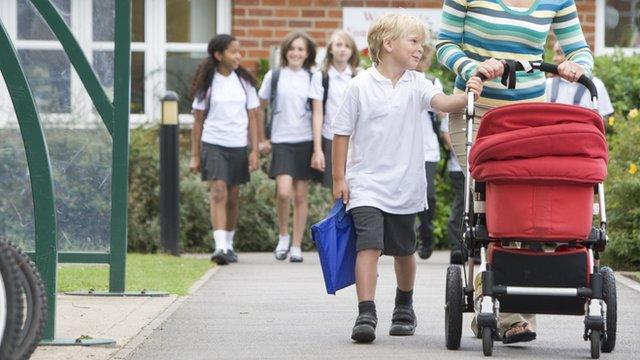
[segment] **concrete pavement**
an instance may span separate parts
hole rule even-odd
[[[410,337],[390,337],[388,333],[395,292],[395,283],[392,258],[384,257],[380,263],[377,304],[379,321],[376,341],[369,345],[353,344],[349,337],[356,314],[355,287],[339,291],[336,296],[326,295],[316,253],[305,253],[305,263],[297,264],[276,261],[271,254],[240,254],[240,263],[223,267],[193,295],[189,298],[145,339],[138,339],[141,344],[127,355],[126,359],[300,359],[387,359],[395,357],[422,359],[462,359],[482,357],[481,342],[473,337],[468,325],[471,314],[465,315],[463,336],[460,351],[446,351],[444,336],[444,302],[445,274],[448,263],[448,252],[437,252],[427,261],[418,260],[418,272],[414,300],[419,325],[415,335]],[[589,343],[582,340],[583,316],[538,316],[538,339],[528,345],[506,346],[496,343],[494,358],[543,359],[589,359]],[[640,292],[624,284],[635,284],[618,279],[618,337],[615,352],[601,355],[601,359],[637,359],[640,351],[640,343],[637,339],[640,334]]]

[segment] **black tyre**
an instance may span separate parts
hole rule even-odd
[[[0,359],[13,359],[15,350],[18,345],[23,318],[23,306],[21,289],[19,276],[20,270],[14,259],[10,246],[5,242],[0,242]]]
[[[600,272],[603,276],[603,297],[607,306],[606,317],[606,335],[601,346],[601,351],[605,353],[609,353],[613,351],[615,347],[617,326],[617,300],[616,283],[614,273],[612,269],[608,267],[601,267]]]
[[[493,335],[493,331],[494,330],[489,327],[486,327],[482,328],[482,336],[483,354],[488,357],[492,355],[494,342]]]
[[[39,273],[35,265],[26,254],[16,247],[11,246],[10,250],[15,261],[20,270],[19,274],[20,284],[23,294],[22,299],[25,309],[18,344],[14,351],[14,358],[18,360],[28,359],[35,350],[41,340],[47,314],[47,306],[44,286]]]
[[[592,330],[590,336],[591,354],[591,358],[596,359],[600,357],[601,338],[600,337],[601,335],[599,330]]]
[[[455,265],[450,265],[447,270],[446,283],[445,325],[446,348],[450,350],[455,350],[459,349],[460,345],[462,331],[463,311],[464,298],[461,271],[459,267]]]

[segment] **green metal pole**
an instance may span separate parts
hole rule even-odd
[[[43,335],[43,340],[53,340],[55,331],[56,297],[57,251],[55,204],[51,167],[49,160],[48,150],[32,93],[18,58],[18,55],[1,21],[0,22],[0,53],[2,57],[0,68],[9,92],[18,121],[25,150],[29,170],[34,208],[35,232],[35,262],[40,273],[45,286],[48,309],[46,323]]]
[[[112,170],[112,192],[110,257],[109,292],[125,292],[125,275],[127,240],[128,175],[129,147],[130,81],[131,54],[130,50],[131,28],[131,0],[117,0],[115,4],[115,28],[114,75],[114,98]]]

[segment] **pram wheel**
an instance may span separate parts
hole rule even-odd
[[[493,347],[494,343],[493,333],[493,329],[489,327],[485,327],[483,328],[482,329],[482,338],[483,352],[485,356],[492,356]]]
[[[600,340],[601,340],[600,336],[600,331],[598,330],[592,330],[590,334],[591,350],[591,357],[594,359],[598,359],[600,356],[600,344],[601,346]]]
[[[462,329],[462,322],[463,318],[462,314],[463,308],[463,290],[461,272],[459,266],[452,265],[447,268],[446,285],[445,323],[445,329],[446,347],[450,350],[455,350],[459,349],[460,345]]]
[[[606,330],[604,340],[601,346],[601,351],[605,353],[612,352],[615,346],[617,326],[617,297],[615,277],[612,269],[608,267],[601,267],[600,272],[603,276],[603,298],[607,306],[606,315]]]

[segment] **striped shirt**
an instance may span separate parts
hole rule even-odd
[[[441,29],[437,41],[437,57],[439,62],[457,74],[455,85],[456,91],[464,90],[466,81],[476,73],[477,64],[489,58],[535,61],[542,59],[545,44],[549,31],[553,31],[567,59],[575,62],[583,67],[586,75],[591,76],[593,64],[593,57],[585,40],[580,24],[574,0],[535,0],[529,9],[506,6],[503,0],[444,0]],[[530,74],[518,71],[516,89],[508,89],[500,83],[499,78],[486,82],[479,104],[491,107],[502,106],[513,102],[532,101],[545,101],[546,78],[543,73],[536,71]]]

